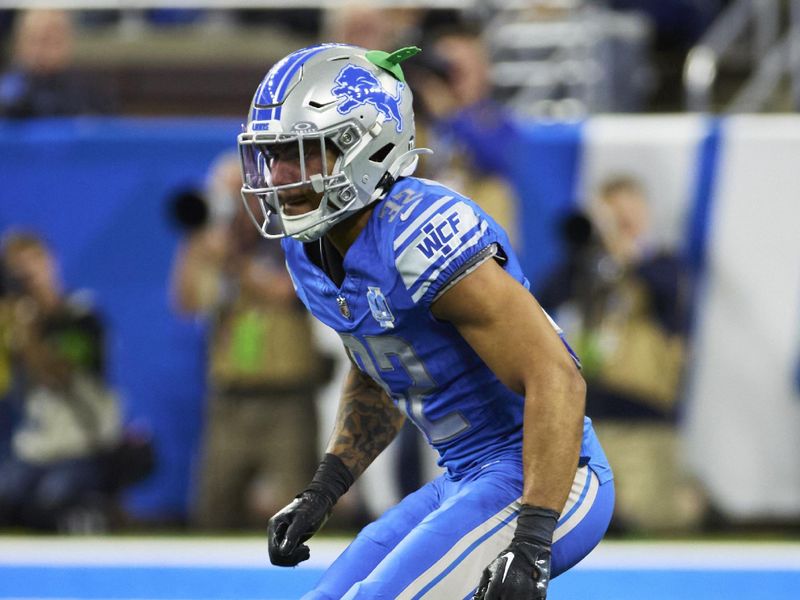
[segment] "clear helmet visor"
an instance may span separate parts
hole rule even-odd
[[[262,141],[257,138],[241,141],[239,145],[242,167],[244,186],[254,192],[269,189],[288,189],[316,183],[318,179],[330,176],[335,165],[331,163],[327,150],[332,145],[322,136],[307,137],[299,136],[286,141]],[[280,185],[275,186],[273,174],[282,162],[285,174],[287,169],[296,176],[293,181],[284,180]]]
[[[296,135],[253,133],[244,133],[239,136],[239,148],[243,180],[242,194],[246,209],[261,233],[266,237],[279,237],[290,236],[300,238],[311,236],[320,237],[328,227],[321,227],[334,221],[346,211],[356,196],[352,186],[344,174],[338,172],[339,152],[335,144],[322,133]],[[299,194],[312,197],[321,195],[318,206],[302,214],[289,215],[285,209],[285,202]],[[279,223],[282,233],[276,234],[266,231],[272,216]],[[277,169],[281,169],[277,186]]]

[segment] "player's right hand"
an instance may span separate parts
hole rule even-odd
[[[332,507],[330,499],[319,493],[312,490],[306,490],[299,495],[288,505],[270,519],[268,526],[268,545],[270,560],[273,565],[280,566],[294,566],[310,557],[309,547],[304,543],[323,526],[330,514]]]
[[[522,504],[519,511],[515,533],[511,543],[484,571],[473,600],[546,600],[548,586],[551,574],[551,548],[553,535],[560,514],[553,509],[527,504]]]
[[[472,600],[546,600],[551,566],[551,547],[534,543],[514,540],[484,571],[481,580]]]

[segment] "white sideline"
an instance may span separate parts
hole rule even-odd
[[[575,568],[581,569],[604,570],[746,570],[779,570],[800,571],[800,543],[782,542],[748,542],[742,541],[726,542],[631,542],[605,541]]]
[[[36,538],[20,537],[0,537],[0,568],[5,565],[50,565],[138,566],[205,568],[272,568],[269,563],[266,539],[232,538],[130,538],[96,537],[70,538],[62,537]],[[349,540],[323,540],[311,541],[311,558],[302,564],[311,567],[326,567],[344,550]]]
[[[0,570],[4,566],[102,566],[212,568],[277,568],[269,566],[266,541],[255,538],[139,538],[85,537],[81,538],[2,536],[0,540]],[[718,542],[631,542],[609,541],[603,543],[575,568],[590,570],[744,570],[748,569],[800,571],[800,543]],[[343,551],[349,541],[345,539],[311,540],[311,559],[302,566],[325,568]]]

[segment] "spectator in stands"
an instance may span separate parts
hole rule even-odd
[[[572,215],[564,227],[570,249],[568,259],[544,282],[538,294],[541,304],[562,326],[581,357],[587,385],[587,414],[591,417],[608,456],[615,466],[617,496],[614,525],[617,529],[649,532],[687,530],[699,525],[704,509],[702,496],[680,467],[678,434],[676,426],[679,393],[684,362],[687,319],[687,282],[684,264],[675,254],[652,247],[649,240],[650,218],[645,190],[636,179],[621,175],[604,181],[590,206],[591,221],[582,215]]]
[[[32,9],[22,12],[16,19],[14,28],[11,65],[0,77],[0,116],[22,118],[52,116],[62,116],[110,112],[111,102],[109,97],[73,68],[75,34],[71,18],[67,12],[59,10]]]
[[[514,157],[514,141],[517,136],[517,128],[510,112],[506,107],[492,98],[491,66],[487,50],[480,31],[469,26],[456,26],[438,31],[426,46],[426,50],[447,69],[450,93],[443,93],[442,86],[416,87],[417,92],[425,95],[432,123],[441,141],[452,143],[460,147],[469,160],[469,168],[485,173],[509,178]]]
[[[373,3],[363,2],[346,2],[326,10],[323,17],[323,40],[351,44],[366,48],[389,51],[397,47],[416,41],[419,35],[419,22],[422,16],[421,9],[376,7]]]
[[[108,489],[107,454],[120,440],[120,410],[116,396],[107,387],[104,379],[103,324],[83,293],[66,294],[62,288],[55,257],[38,235],[26,232],[12,232],[3,237],[2,260],[7,273],[7,314],[11,320],[3,325],[8,330],[16,368],[16,387],[23,402],[23,413],[13,433],[11,454],[0,466],[0,524],[27,526],[50,530],[73,530],[72,519]]]
[[[500,169],[485,169],[475,164],[479,159],[466,143],[451,131],[448,120],[450,115],[455,115],[463,104],[463,94],[475,95],[474,85],[465,81],[461,69],[449,58],[435,53],[423,54],[407,69],[409,82],[415,91],[416,143],[418,147],[431,147],[436,149],[433,154],[421,156],[419,173],[424,177],[437,180],[473,199],[504,228],[516,246],[518,235],[518,202],[513,190]],[[472,80],[472,75],[467,75],[465,79]],[[494,145],[492,149],[496,151],[498,146]]]
[[[208,398],[195,518],[201,528],[217,530],[262,527],[267,517],[279,508],[286,496],[292,494],[313,472],[317,454],[314,394],[326,378],[326,362],[315,345],[308,316],[296,297],[278,242],[262,240],[240,203],[241,177],[238,156],[226,153],[213,164],[205,200],[208,204],[208,221],[193,223],[175,257],[172,281],[174,301],[180,313],[208,317],[210,328],[208,347]]]

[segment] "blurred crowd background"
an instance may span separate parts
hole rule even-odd
[[[337,336],[309,319],[293,292],[278,242],[261,240],[242,210],[236,137],[255,88],[273,63],[294,49],[325,40],[390,51],[413,43],[424,50],[404,68],[415,94],[418,145],[434,148],[416,174],[436,179],[473,198],[508,229],[536,294],[582,357],[588,388],[587,406],[616,474],[618,502],[611,533],[624,537],[759,533],[797,537],[800,529],[800,210],[797,206],[800,85],[800,2],[793,0],[542,0],[450,2],[302,2],[220,2],[194,9],[94,7],[40,10],[8,5],[0,14],[0,531],[55,531],[72,534],[138,530],[262,531],[269,516],[306,484],[325,445],[346,364]],[[434,455],[410,426],[340,503],[329,528],[352,532],[437,473]]]

